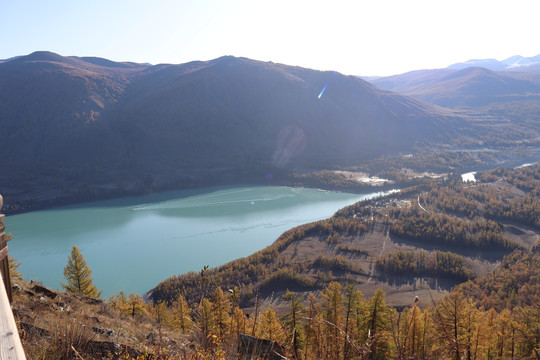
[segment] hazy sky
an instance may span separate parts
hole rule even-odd
[[[423,68],[439,68],[473,58],[495,58],[499,60],[515,55],[530,56],[540,54],[539,0],[486,1],[482,0],[388,0],[324,1],[192,0],[159,0],[149,1],[127,0],[0,0],[0,60],[41,50],[48,50],[64,55],[105,57],[112,60],[157,63],[182,63],[194,60],[208,60],[224,55],[232,55],[323,70],[336,70],[344,74],[365,75],[390,75]]]

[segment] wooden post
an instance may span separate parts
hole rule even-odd
[[[7,242],[4,230],[5,230],[4,220],[6,215],[0,213],[0,273],[4,280],[5,288],[10,304],[12,300],[11,281],[9,274],[9,261],[7,256],[9,252],[7,245]],[[3,204],[3,199],[0,194],[0,210]]]
[[[9,264],[7,256],[8,250],[4,231],[6,226],[3,223],[5,216],[0,213],[0,279],[2,283],[0,286],[0,360],[8,359],[21,360],[26,359],[24,351],[21,343],[11,307],[11,287],[9,271]],[[2,196],[0,194],[0,210],[3,204]]]
[[[0,283],[0,355],[0,359],[5,360],[9,359],[20,360],[26,359],[14,318],[7,296],[4,286]]]

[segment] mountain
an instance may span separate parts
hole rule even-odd
[[[0,63],[10,61],[15,59],[21,56],[16,56],[14,57],[13,57],[5,59],[0,59]]]
[[[450,65],[447,69],[455,69],[457,70],[469,67],[481,67],[495,71],[503,71],[507,70],[516,71],[536,71],[540,70],[540,54],[532,57],[523,57],[519,55],[513,56],[501,61],[494,59],[473,59],[463,62]]]
[[[113,62],[105,59],[84,57],[65,57],[49,52],[37,52],[0,63],[0,115],[2,167],[0,183],[7,202],[33,202],[37,200],[102,196],[107,193],[151,191],[178,186],[194,186],[262,179],[270,172],[277,173],[300,167],[322,168],[399,152],[409,152],[415,144],[431,141],[445,142],[469,124],[449,111],[413,98],[384,91],[356,77],[228,56],[208,61],[197,61],[178,65],[166,64],[154,65]]]
[[[369,79],[369,81],[380,88],[415,97],[441,106],[453,108],[459,107],[480,108],[484,114],[493,113],[514,119],[519,118],[516,114],[517,108],[530,109],[533,117],[540,105],[540,55],[532,57],[524,57],[517,55],[500,61],[493,59],[474,59],[451,65],[444,69],[418,70],[392,76]]]
[[[481,67],[492,70],[496,71],[501,70],[505,70],[509,65],[504,62],[493,59],[472,59],[462,63],[458,63],[448,66],[448,69],[453,69],[458,70],[467,68],[472,67]]]
[[[416,88],[425,84],[430,84],[437,81],[446,75],[454,73],[456,70],[444,69],[428,69],[424,70],[417,70],[401,74],[383,77],[374,78],[368,81],[382,89],[393,91],[399,93],[406,93]]]
[[[540,99],[540,83],[535,75],[527,76],[521,73],[496,72],[480,67],[469,67],[459,70],[452,70],[446,69],[417,71],[374,80],[374,84],[385,89],[402,93],[445,107],[470,106],[480,106],[492,103],[513,101],[530,98]]]
[[[477,140],[476,146],[484,147],[489,143],[499,142],[505,139],[511,139],[512,144],[507,144],[514,147],[520,144],[533,148],[537,147],[538,139],[540,135],[540,72],[528,71],[494,71],[480,67],[470,67],[459,70],[446,69],[420,70],[398,75],[372,80],[373,84],[381,88],[417,98],[427,102],[450,108],[461,114],[466,114],[473,127],[484,129],[472,137]],[[521,61],[518,57],[509,61]]]

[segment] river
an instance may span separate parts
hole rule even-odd
[[[116,199],[15,215],[6,218],[6,232],[13,234],[13,240],[9,242],[10,254],[22,263],[20,270],[26,280],[37,280],[52,288],[61,289],[60,283],[63,279],[63,270],[73,245],[78,246],[92,271],[95,285],[103,291],[102,297],[122,292],[142,294],[155,286],[161,281],[173,275],[202,269],[206,265],[214,267],[234,259],[247,256],[269,245],[284,231],[301,224],[329,217],[338,209],[364,199],[380,195],[382,193],[355,194],[321,191],[312,189],[281,187],[242,186],[173,191],[146,196]]]

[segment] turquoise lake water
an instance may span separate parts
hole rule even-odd
[[[146,196],[116,199],[15,215],[6,218],[6,232],[13,234],[13,240],[9,242],[10,254],[22,262],[20,270],[26,280],[37,280],[52,288],[61,289],[60,283],[63,279],[63,270],[73,245],[78,246],[93,272],[94,282],[103,292],[102,296],[108,296],[123,291],[129,293],[134,292],[142,294],[155,286],[161,281],[173,275],[202,269],[206,265],[213,267],[234,259],[247,256],[271,244],[286,230],[301,224],[329,217],[340,208],[382,193],[373,193],[364,195],[321,191],[313,189],[282,187],[245,186],[174,191]]]

